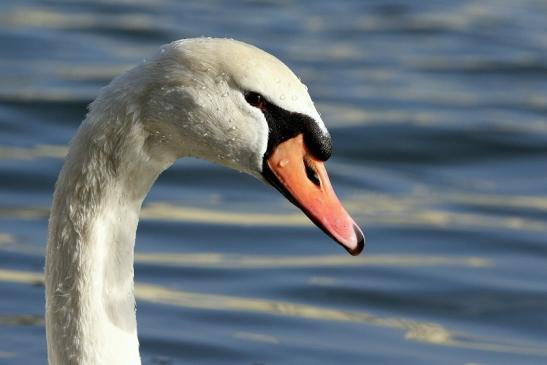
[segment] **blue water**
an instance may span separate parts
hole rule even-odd
[[[86,106],[109,80],[151,54],[160,45],[176,39],[204,35],[236,38],[259,46],[281,58],[305,81],[334,139],[335,153],[327,165],[337,192],[367,234],[368,244],[364,256],[350,258],[278,193],[251,178],[198,160],[181,161],[161,176],[145,202],[138,231],[136,272],[140,348],[144,364],[547,364],[547,3],[543,1],[316,1],[312,2],[125,0],[77,1],[61,0],[39,1],[0,1],[0,364],[44,364],[46,360],[42,278],[48,214],[53,188],[68,142],[86,113]],[[149,296],[145,284],[168,291],[169,296]]]

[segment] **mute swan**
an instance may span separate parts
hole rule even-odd
[[[198,157],[242,171],[274,186],[323,230],[353,255],[360,254],[364,245],[364,236],[338,200],[331,186],[323,162],[332,154],[330,137],[305,87],[286,65],[271,55],[255,47],[235,40],[201,38],[176,41],[163,47],[153,57],[117,78],[100,92],[72,141],[66,160],[57,181],[50,218],[46,263],[46,324],[49,365],[140,364],[133,286],[134,242],[141,203],[158,175],[177,159],[186,156]]]

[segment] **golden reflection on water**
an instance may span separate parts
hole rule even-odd
[[[101,14],[100,16],[92,13],[75,13],[65,14],[36,7],[29,7],[23,8],[21,7],[13,10],[4,12],[0,17],[4,27],[16,28],[21,27],[34,27],[64,29],[74,28],[79,29],[91,27],[100,28],[109,28],[129,30],[148,30],[157,28],[157,20],[152,16],[132,14]]]
[[[5,233],[0,232],[0,247],[11,244],[15,243],[14,237],[12,235]]]
[[[531,346],[524,344],[515,344],[502,340],[479,337],[451,331],[437,323],[419,321],[405,318],[387,317],[378,317],[366,312],[349,311],[324,308],[309,305],[278,301],[259,299],[197,293],[181,291],[152,284],[135,283],[135,296],[139,300],[160,304],[165,304],[189,308],[215,310],[228,310],[271,314],[312,320],[331,321],[370,325],[400,330],[404,332],[405,339],[432,344],[455,347],[508,353],[547,356],[547,347]],[[43,283],[43,274],[41,273],[0,269],[0,281],[24,284],[32,284]],[[267,341],[276,339],[263,335],[246,333],[238,336],[248,339]]]
[[[6,207],[0,206],[0,218],[5,219],[35,220],[38,219],[48,219],[49,215],[49,208],[18,208]]]
[[[502,195],[461,192],[447,192],[423,191],[418,185],[417,190],[403,196],[362,192],[348,196],[343,202],[351,212],[375,223],[391,223],[402,218],[409,224],[430,223],[434,225],[449,223],[484,226],[503,226],[516,229],[547,230],[547,226],[544,222],[516,217],[501,217],[464,213],[459,213],[436,210],[426,207],[433,204],[467,204],[479,207],[515,208],[547,211],[547,197],[543,196]],[[295,210],[269,214],[226,211],[184,206],[163,202],[154,202],[144,206],[140,217],[146,219],[217,223],[222,224],[254,224],[270,226],[304,226],[310,224],[308,219]],[[28,148],[18,147],[0,146],[0,160],[34,160],[42,158],[64,158],[69,149],[64,145],[36,145]],[[47,208],[19,208],[13,210],[13,218],[29,219],[47,216]],[[331,166],[333,170],[343,174],[347,170],[347,166],[339,162]],[[7,217],[7,212],[0,207],[0,217]],[[247,206],[241,205],[242,211]]]
[[[304,215],[299,212],[279,214],[277,213],[253,213],[216,210],[200,208],[186,207],[175,205],[168,203],[151,203],[144,206],[141,211],[140,217],[143,219],[187,222],[220,224],[241,225],[283,226],[296,226],[298,227],[310,225],[309,221]]]
[[[14,357],[15,355],[15,353],[11,352],[0,351],[0,358],[7,358]]]
[[[281,342],[275,337],[270,335],[247,332],[239,331],[233,334],[233,337],[238,339],[255,342],[260,342],[272,344],[278,344]]]
[[[547,231],[547,224],[542,221],[516,216],[503,216],[445,211],[428,206],[435,204],[464,204],[482,207],[514,208],[547,211],[547,196],[527,196],[484,194],[461,192],[453,193],[429,192],[425,193],[418,191],[404,196],[392,196],[385,194],[363,193],[355,194],[343,200],[349,211],[366,222],[377,224],[400,225],[456,226],[499,228],[538,231]],[[286,211],[275,213],[237,212],[207,209],[199,207],[186,207],[164,202],[154,202],[144,206],[141,213],[143,219],[238,225],[289,226],[307,226],[311,225],[308,219],[298,211]],[[0,159],[11,160],[33,160],[41,158],[64,158],[68,147],[55,145],[37,145],[29,148],[13,147],[0,147]],[[0,217],[26,219],[46,218],[48,213],[46,208],[24,208],[8,209],[0,207]],[[343,173],[345,169],[345,165],[337,164],[332,168]]]
[[[458,257],[434,255],[413,255],[395,254],[378,255],[370,254],[357,257],[352,257],[346,254],[340,255],[311,255],[301,256],[261,255],[224,254],[216,253],[184,253],[162,252],[136,252],[134,258],[136,263],[167,265],[182,267],[204,267],[228,269],[272,269],[295,268],[324,267],[347,267],[370,266],[404,267],[408,268],[417,267],[454,267],[483,268],[496,266],[493,260],[478,257],[462,256]],[[16,242],[12,236],[0,232],[0,243],[3,236],[8,238],[5,244],[0,246],[1,250],[44,256],[43,248]],[[311,282],[326,284],[325,280],[317,278]]]
[[[456,229],[473,228],[505,229],[538,232],[547,232],[547,222],[519,216],[500,216],[491,214],[465,213],[441,210],[441,208],[427,207],[426,204],[447,204],[459,202],[476,206],[490,206],[541,210],[545,209],[545,198],[500,196],[493,197],[468,194],[456,195],[451,193],[445,197],[441,195],[395,197],[377,194],[364,194],[357,197],[344,200],[348,210],[358,221],[362,221],[366,225],[382,225],[400,227],[419,226]],[[185,206],[162,202],[145,204],[141,212],[141,218],[145,220],[153,220],[224,225],[277,227],[308,227],[313,225],[300,211],[285,209],[275,213],[254,213],[249,205],[249,211],[226,211],[219,209]],[[38,219],[47,219],[49,212],[48,208],[18,208],[0,206],[0,218],[29,220]],[[241,204],[241,209],[246,207]]]
[[[470,204],[480,206],[516,208],[542,210],[547,211],[547,197],[541,196],[523,196],[501,195],[490,195],[468,194],[458,194],[448,193],[450,194],[445,194],[443,198],[447,201]]]
[[[311,267],[328,267],[380,266],[422,267],[435,266],[455,266],[481,268],[495,266],[491,260],[476,257],[456,257],[421,255],[368,255],[357,257],[351,257],[347,255],[272,256],[260,255],[232,255],[213,253],[198,253],[188,254],[166,253],[135,253],[135,261],[141,263],[167,264],[181,266],[227,268],[283,268],[296,267],[300,268]]]
[[[30,148],[18,147],[12,147],[0,146],[0,160],[35,160],[41,158],[54,158],[61,159],[65,157],[68,151],[68,147],[60,145],[36,145]]]
[[[436,197],[424,196],[398,197],[376,194],[364,194],[358,197],[345,199],[345,204],[350,213],[366,224],[405,226],[426,226],[458,228],[464,227],[489,228],[536,231],[542,232],[547,230],[547,222],[516,216],[502,216],[445,211],[424,206],[433,203],[448,203],[440,194]],[[151,203],[143,207],[141,214],[142,219],[233,225],[249,225],[299,227],[312,225],[304,215],[297,211],[292,212],[266,213],[225,211],[201,208],[185,207],[168,203]],[[524,204],[531,203],[531,209],[542,209],[546,198],[538,197],[536,202],[532,203],[532,196],[522,199],[518,197],[510,198],[506,199],[514,207],[517,203],[521,209]],[[467,196],[463,195],[462,203],[466,200],[468,204],[481,205],[481,199],[471,194]],[[504,206],[503,197],[499,196],[490,200],[486,196],[484,203],[490,205]],[[454,200],[457,195],[452,193],[448,198]]]

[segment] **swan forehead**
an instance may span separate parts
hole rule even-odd
[[[261,94],[271,103],[290,112],[300,113],[311,117],[325,133],[326,128],[309,95],[307,88],[293,72],[282,62],[272,55],[254,46],[236,40],[211,38],[199,38],[182,40],[172,43],[172,46],[183,52],[191,54],[193,59],[198,59],[200,63],[209,65],[219,73],[224,73],[232,78],[242,91],[252,91]]]

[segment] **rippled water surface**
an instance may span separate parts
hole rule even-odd
[[[205,35],[237,38],[257,45],[282,58],[306,83],[334,138],[335,153],[328,165],[335,187],[350,211],[364,227],[369,241],[364,256],[350,258],[278,193],[249,177],[197,160],[181,161],[161,176],[145,202],[137,235],[136,286],[141,353],[145,364],[547,364],[547,3],[543,1],[386,1],[242,2],[152,0],[48,1],[0,1],[0,364],[43,364],[46,360],[42,275],[51,193],[69,141],[86,112],[86,106],[110,79],[147,57],[160,45],[176,39]]]

